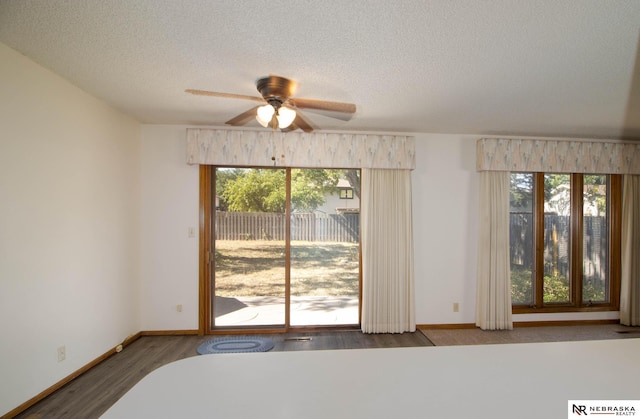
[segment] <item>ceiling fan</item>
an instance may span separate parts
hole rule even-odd
[[[226,125],[241,126],[246,124],[254,118],[264,127],[272,126],[274,130],[278,128],[284,131],[291,131],[299,128],[306,132],[312,132],[314,127],[300,111],[302,109],[346,121],[350,120],[357,108],[354,104],[292,97],[297,89],[297,83],[289,79],[273,75],[256,80],[256,86],[262,97],[189,89],[185,90],[186,93],[197,95],[249,100],[262,103],[225,122]]]

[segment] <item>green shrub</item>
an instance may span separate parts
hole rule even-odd
[[[516,266],[511,266],[511,273],[512,305],[530,305],[534,304],[533,294],[534,295],[532,275],[532,271]],[[544,303],[561,303],[570,301],[570,292],[569,279],[562,275],[544,275],[544,295],[543,299]],[[596,280],[594,281],[586,281],[583,285],[583,301],[602,302],[607,301],[606,296],[605,281]]]
[[[512,304],[517,305],[529,305],[533,304],[533,292],[531,271],[517,267],[512,266],[511,271]]]
[[[543,299],[544,303],[553,303],[570,302],[570,293],[569,280],[565,276],[559,275],[550,276],[544,275],[544,286]]]
[[[532,273],[530,270],[521,268],[516,266],[512,266],[511,271],[512,304],[517,305],[534,305],[534,282],[532,278]],[[548,276],[547,274],[544,278],[544,297],[543,299],[545,303],[553,303],[566,302],[570,301],[569,297],[570,291],[568,278],[561,275],[556,275]]]

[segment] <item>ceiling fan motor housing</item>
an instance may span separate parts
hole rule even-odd
[[[256,85],[258,90],[265,100],[277,110],[285,102],[295,93],[296,85],[294,81],[278,76],[268,76],[257,80]]]

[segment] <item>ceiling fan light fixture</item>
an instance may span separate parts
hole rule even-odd
[[[267,105],[261,106],[257,109],[256,120],[264,127],[268,127],[272,120],[275,110],[272,105],[268,104]]]
[[[276,117],[278,121],[278,125],[281,130],[288,127],[292,124],[296,117],[296,113],[293,109],[283,106],[281,106],[278,111]]]

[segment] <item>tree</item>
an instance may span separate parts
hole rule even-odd
[[[544,181],[545,211],[556,213],[560,215],[569,215],[570,210],[571,198],[570,194],[571,188],[571,176],[568,174],[544,174]]]
[[[216,208],[217,210],[226,211],[228,210],[228,204],[222,196],[228,182],[237,178],[240,169],[217,169],[215,173],[215,184],[216,202],[217,200]]]
[[[282,169],[244,169],[238,170],[236,179],[228,179],[222,192],[221,196],[227,204],[229,211],[246,212],[284,212],[285,208],[285,171]]]
[[[337,191],[336,185],[339,179],[339,174],[337,170],[323,169],[291,169],[291,198],[292,210],[297,211],[312,211],[325,203],[325,194]]]
[[[349,182],[353,190],[356,197],[360,200],[360,170],[354,169],[345,170],[344,175]]]
[[[530,210],[532,208],[533,196],[533,174],[529,173],[512,173],[510,179],[510,207],[526,210]]]
[[[602,214],[606,214],[607,206],[607,195],[606,191],[607,187],[607,175],[588,175],[584,174],[584,202],[596,207],[598,211],[597,215]]]
[[[216,170],[216,179],[217,193],[224,202],[220,206],[230,211],[247,212],[284,212],[286,207],[286,171],[282,169],[235,169],[230,171]],[[325,196],[329,193],[336,193],[338,180],[344,176],[344,170],[328,169],[291,169],[291,211],[313,211],[325,202]],[[222,175],[222,180],[218,181],[218,175]]]

